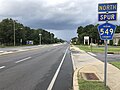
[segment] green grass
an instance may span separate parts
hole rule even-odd
[[[110,64],[111,64],[118,68],[119,70],[120,68],[120,62],[116,62],[118,61],[114,62],[110,62]]]
[[[80,78],[78,82],[79,84],[79,90],[110,90],[109,87],[105,87],[103,82],[97,81],[88,81],[81,79]]]
[[[78,47],[82,50],[86,51],[87,52],[92,52],[90,51],[97,53],[97,52],[100,53],[104,53],[104,49],[105,49],[103,45],[102,47],[96,46],[92,46],[92,51],[90,46],[82,45],[75,45]],[[120,46],[115,47],[117,46],[108,46],[108,52],[120,53]]]

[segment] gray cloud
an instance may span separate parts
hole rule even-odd
[[[44,28],[50,30],[48,29],[59,30],[75,30],[78,26],[82,25],[84,26],[87,24],[96,24],[98,23],[97,18],[98,13],[97,9],[99,1],[100,2],[120,2],[120,0],[105,0],[107,1],[101,0],[6,0],[0,0],[0,19],[7,18],[7,17],[10,18],[16,19],[20,22],[27,26],[29,26],[33,28]],[[120,16],[118,14],[118,20],[117,25],[119,22]],[[120,13],[120,11],[118,8],[118,13]],[[119,3],[118,6],[119,8]]]

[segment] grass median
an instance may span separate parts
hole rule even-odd
[[[87,52],[91,52],[100,53],[104,53],[105,47],[103,46],[94,46],[90,47],[92,46],[82,45],[75,45],[82,50],[83,50]],[[111,52],[120,54],[120,46],[108,46],[108,52]]]

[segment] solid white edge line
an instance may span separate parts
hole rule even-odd
[[[68,46],[66,50],[64,55],[60,64],[53,77],[47,89],[48,90],[52,90],[54,84],[59,72],[61,67],[63,63],[68,50],[69,46]]]
[[[73,58],[72,52],[71,51],[71,55],[73,67],[74,72],[76,69],[77,69],[75,63],[74,59]]]
[[[0,69],[6,68],[5,67],[5,66],[1,66]]]
[[[29,57],[25,58],[21,60],[14,62],[17,63],[30,59],[32,57]]]

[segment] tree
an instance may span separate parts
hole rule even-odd
[[[115,33],[120,33],[120,26],[117,26]]]
[[[120,47],[120,40],[119,38],[118,44]]]
[[[83,44],[84,39],[83,41],[84,37],[85,36],[90,36],[88,37],[92,38],[94,44],[95,43],[99,41],[99,34],[97,28],[98,25],[95,25],[95,26],[91,24],[84,27],[80,26],[79,26],[77,30],[78,38],[79,43],[82,44]]]
[[[110,45],[113,45],[113,40],[110,40]]]
[[[72,44],[77,44],[78,40],[78,39],[79,38],[75,37],[70,40],[72,40]]]
[[[35,45],[38,45],[40,40],[39,34],[41,33],[42,35],[42,44],[48,44],[53,43],[62,42],[65,40],[54,38],[54,34],[47,31],[43,29],[32,29],[29,27],[22,25],[24,24],[19,23],[14,20],[10,19],[7,18],[7,19],[2,20],[0,23],[0,44],[11,45],[13,45],[14,37],[14,26],[13,26],[15,22],[15,31],[16,45],[26,44],[26,41],[30,41],[29,40],[34,42]]]
[[[3,43],[6,45],[12,45],[13,43],[13,23],[11,19],[6,19],[2,20],[2,22],[0,24],[0,38],[2,38]]]

